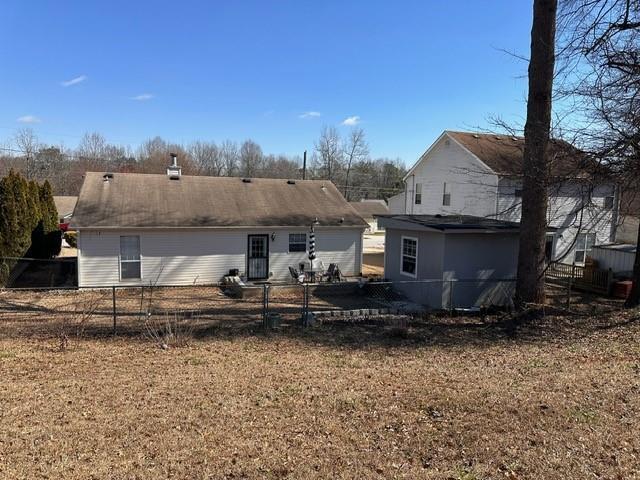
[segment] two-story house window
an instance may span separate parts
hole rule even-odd
[[[447,183],[445,181],[443,188],[442,206],[450,206],[451,204],[451,196],[450,192],[447,187]]]
[[[592,248],[595,243],[596,237],[595,233],[578,233],[576,239],[574,259],[576,264],[583,264],[585,261],[588,254]]]
[[[605,198],[604,196],[603,207],[607,210],[612,210],[614,206],[614,196],[606,196]]]
[[[422,192],[422,184],[419,183],[415,185],[415,203],[416,205],[420,205],[421,204]]]

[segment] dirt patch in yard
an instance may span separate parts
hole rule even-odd
[[[178,289],[159,300],[164,307],[198,305],[211,311],[185,347],[162,350],[145,337],[136,316],[123,316],[120,337],[110,337],[109,292],[91,292],[107,312],[96,314],[83,338],[72,337],[66,351],[58,351],[57,333],[63,318],[74,318],[78,292],[15,298],[16,291],[0,295],[0,372],[3,388],[0,397],[0,478],[344,478],[529,479],[638,478],[640,455],[640,325],[637,312],[620,312],[616,303],[585,305],[571,315],[554,308],[545,318],[513,320],[504,316],[452,317],[433,315],[412,319],[407,326],[335,322],[305,330],[287,321],[279,331],[264,333],[259,322],[260,304],[242,303],[222,297],[213,300],[211,289]],[[298,297],[277,299],[283,305],[297,306]],[[118,298],[122,304],[139,302],[138,295]],[[42,309],[35,316],[25,303],[36,304]]]

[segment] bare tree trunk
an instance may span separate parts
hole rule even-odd
[[[625,303],[625,307],[631,308],[640,305],[640,282],[638,281],[640,278],[640,252],[638,252],[638,245],[640,245],[640,227],[638,230],[638,236],[636,242],[636,250],[633,269],[633,279],[632,288],[630,293]]]
[[[555,46],[555,32],[557,0],[534,0],[533,23],[531,34],[531,55],[528,74],[529,84],[525,133],[522,208],[516,294],[516,301],[521,306],[526,303],[543,303],[545,298],[544,287],[545,240],[547,222],[546,218],[548,197],[548,143],[550,133]]]

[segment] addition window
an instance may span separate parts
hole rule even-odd
[[[443,188],[443,194],[442,205],[445,206],[450,206],[451,204],[451,196],[450,192],[447,191],[447,185],[445,181]]]
[[[121,279],[140,279],[141,275],[140,236],[120,236],[120,273]]]
[[[595,243],[596,238],[595,233],[578,233],[576,239],[574,260],[576,264],[584,264],[587,256],[590,251]]]
[[[415,203],[416,205],[420,205],[421,204],[422,192],[422,184],[419,183],[415,185]]]
[[[401,242],[402,242],[401,261],[401,273],[411,276],[415,278],[417,274],[417,244],[418,242],[416,238],[406,237],[402,237]]]
[[[306,252],[306,233],[293,233],[289,235],[289,252]]]

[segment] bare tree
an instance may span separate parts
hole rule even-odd
[[[40,147],[40,144],[33,130],[29,128],[19,130],[15,135],[14,140],[17,148],[24,157],[24,175],[28,180],[37,179],[36,153]]]
[[[330,127],[324,126],[319,139],[315,146],[315,149],[318,155],[318,159],[324,170],[324,177],[332,181],[336,168],[342,165],[343,151],[341,144],[340,135],[335,127]]]
[[[219,150],[222,162],[224,166],[225,174],[227,176],[232,176],[236,175],[238,171],[238,167],[239,157],[238,148],[236,143],[229,140],[224,140],[220,145]]]
[[[349,188],[350,175],[352,166],[354,163],[363,161],[368,158],[369,154],[368,145],[365,139],[365,133],[361,128],[357,127],[352,129],[344,146],[343,153],[346,165],[345,186],[345,196],[346,200],[350,200],[350,192]]]
[[[214,142],[209,142],[197,141],[190,144],[188,151],[196,167],[198,173],[202,175],[207,175],[220,176],[224,173],[225,163],[220,150]]]
[[[557,0],[534,0],[533,11],[533,24],[531,34],[531,54],[529,66],[529,88],[527,106],[527,118],[525,126],[525,143],[523,161],[523,180],[522,209],[516,290],[516,301],[521,305],[525,303],[543,303],[545,298],[544,283],[545,251],[545,237],[547,225],[547,194],[549,171],[548,150],[551,122],[552,94],[555,58],[555,40]]]
[[[566,29],[563,51],[575,74],[565,86],[566,93],[577,98],[576,104],[586,120],[579,133],[590,155],[606,166],[607,173],[617,179],[627,199],[637,196],[640,192],[640,184],[637,179],[640,173],[640,0],[564,0],[559,16]],[[640,306],[640,255],[635,256],[632,290],[626,302],[627,307]],[[636,242],[640,245],[640,230]]]
[[[246,140],[242,145],[240,149],[240,167],[242,175],[246,177],[252,177],[259,176],[263,165],[263,153],[261,147],[255,142],[251,140]]]

